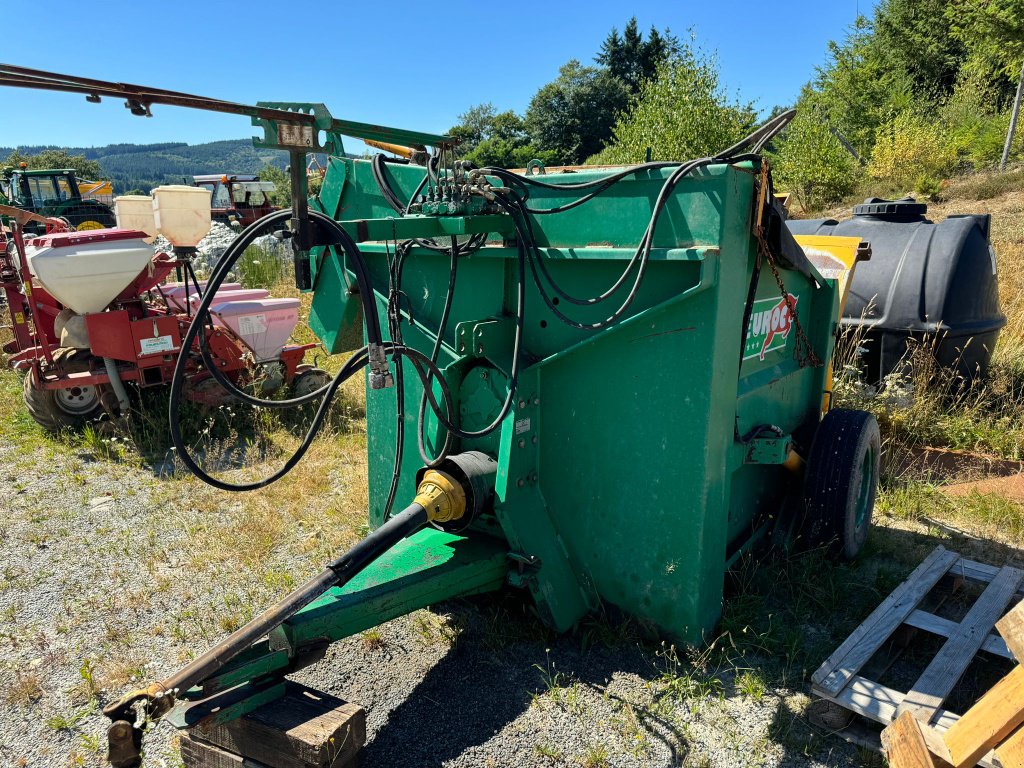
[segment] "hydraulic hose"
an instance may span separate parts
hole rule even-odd
[[[324,570],[232,634],[222,642],[161,683],[165,690],[173,695],[189,688],[214,674],[227,662],[324,593],[327,589],[344,585],[397,543],[427,525],[428,515],[424,507],[417,503],[412,503],[401,512],[390,518],[360,541],[347,552],[329,564]]]
[[[262,218],[245,229],[232,243],[214,269],[193,319],[182,341],[182,349],[190,350],[198,335],[200,352],[208,371],[225,390],[242,401],[258,407],[285,408],[300,405],[322,398],[311,425],[298,449],[278,471],[264,479],[248,483],[232,484],[215,478],[204,471],[191,455],[181,433],[180,414],[187,354],[178,356],[170,387],[169,426],[173,444],[181,460],[189,470],[205,482],[222,490],[239,491],[261,488],[283,477],[304,455],[327,417],[331,400],[341,384],[368,363],[374,365],[374,355],[378,357],[376,364],[387,366],[376,309],[372,304],[373,294],[366,265],[355,243],[342,227],[328,217],[317,212],[310,212],[313,217],[325,223],[337,236],[350,260],[358,282],[370,344],[350,359],[329,384],[303,396],[286,400],[270,400],[254,397],[236,386],[218,367],[209,350],[205,333],[200,334],[209,319],[209,308],[216,293],[230,269],[259,233],[269,225],[285,221],[291,216],[291,211],[279,211]]]
[[[136,704],[144,703],[147,722],[155,721],[171,709],[178,694],[203,682],[221,669],[231,660],[320,596],[328,589],[344,585],[400,541],[426,526],[430,520],[427,510],[420,503],[414,502],[401,512],[389,519],[346,553],[328,565],[326,569],[180,670],[164,680],[128,694],[104,709],[104,713],[112,722],[108,730],[109,755],[114,766],[137,766],[141,760],[141,742],[144,728],[136,725]]]

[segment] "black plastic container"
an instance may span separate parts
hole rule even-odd
[[[878,381],[897,368],[906,356],[910,339],[933,341],[938,364],[954,369],[969,382],[985,375],[1001,328],[1007,323],[999,305],[995,254],[989,243],[990,216],[970,214],[950,216],[936,224],[925,218],[927,206],[910,198],[894,201],[871,198],[853,208],[853,218],[839,222],[832,219],[788,220],[787,225],[793,234],[854,236],[871,243],[871,259],[856,266],[842,322],[844,326],[866,326],[864,337],[866,373],[870,381]]]

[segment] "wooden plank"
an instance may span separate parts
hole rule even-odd
[[[891,768],[940,768],[950,764],[932,753],[929,742],[926,742],[926,735],[932,730],[923,725],[909,712],[905,712],[882,731],[881,738],[882,748]],[[941,738],[933,734],[932,743],[937,737],[939,746],[943,749]]]
[[[949,551],[940,545],[914,570],[908,579],[898,586],[819,668],[812,677],[812,682],[830,696],[835,696],[863,666],[878,649],[905,620],[940,579],[959,558],[957,554]]]
[[[949,727],[943,738],[950,750],[953,764],[958,767],[972,765],[983,755],[997,745],[1024,721],[1024,667],[1017,666],[1003,678],[958,720]]]
[[[925,611],[918,609],[911,613],[905,623],[911,626],[933,634],[948,638],[952,636],[959,625],[955,622]],[[1014,659],[1013,655],[1002,638],[995,634],[990,633],[982,643],[981,649],[989,653],[1008,659]]]
[[[866,718],[885,725],[892,723],[896,719],[898,707],[904,697],[903,693],[857,675],[849,683],[837,697],[824,697]],[[939,710],[933,718],[933,729],[943,735],[961,716],[947,710]],[[989,752],[977,763],[984,768],[998,768],[993,753]],[[823,695],[820,690],[812,688],[813,693]]]
[[[1024,581],[1024,571],[1005,565],[978,598],[957,628],[926,668],[900,706],[900,711],[911,711],[926,724],[954,687],[970,664],[1018,589]]]
[[[196,739],[191,738],[183,733],[180,737],[180,747],[182,762],[186,768],[270,768],[261,763],[247,759]]]
[[[1004,768],[1024,768],[1024,728],[1020,728],[1008,738],[995,750],[995,754]]]
[[[204,729],[196,728],[191,731],[192,736],[226,750],[277,768],[340,768],[352,764],[365,742],[365,712],[361,707],[289,681],[284,696],[239,719]]]
[[[996,624],[996,628],[1015,659],[1020,662],[1024,662],[1024,602],[1022,602],[999,620]]]
[[[999,571],[999,567],[988,564],[982,563],[965,558],[961,558],[950,570],[950,575],[962,577],[968,581],[972,581],[978,583],[987,583],[991,581]],[[1020,597],[1024,597],[1024,585],[1022,585],[1017,594]]]

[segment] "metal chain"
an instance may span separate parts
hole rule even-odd
[[[796,342],[794,353],[799,367],[821,367],[823,363],[814,350],[800,322],[795,306],[789,293],[786,289],[772,253],[764,234],[764,229],[761,222],[766,203],[765,198],[768,188],[768,172],[767,161],[763,161],[760,182],[761,189],[758,198],[758,218],[754,227],[754,231],[758,244],[759,251],[769,267],[781,292],[782,297],[789,311],[796,333]]]

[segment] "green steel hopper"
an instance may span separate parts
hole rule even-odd
[[[297,287],[313,291],[310,324],[330,353],[354,352],[332,383],[293,401],[263,401],[222,381],[243,402],[272,407],[321,400],[313,428],[294,458],[266,481],[236,487],[210,476],[189,457],[174,414],[181,387],[172,388],[171,431],[187,465],[217,487],[247,491],[277,479],[300,459],[340,382],[368,367],[369,537],[319,575],[181,671],[108,707],[112,763],[137,764],[142,720],[167,715],[179,728],[233,719],[283,694],[285,674],[319,660],[328,643],[444,599],[510,588],[528,592],[545,623],[565,632],[599,606],[614,606],[677,641],[699,643],[710,635],[721,613],[726,572],[742,555],[805,543],[830,547],[838,555],[855,556],[869,527],[879,461],[878,425],[862,412],[829,409],[830,366],[847,261],[809,258],[784,226],[785,213],[772,193],[770,169],[757,151],[790,116],[775,119],[740,145],[696,161],[546,173],[536,162],[523,174],[460,163],[451,138],[335,120],[322,105],[273,103],[249,107],[188,97],[190,106],[247,114],[264,132],[256,144],[292,152],[293,206],[245,229],[217,266],[197,316],[202,319],[218,284],[250,241],[271,228],[294,241]],[[341,134],[408,146],[407,161],[348,159],[343,150]],[[329,154],[321,191],[307,202],[303,169],[308,151]],[[131,87],[136,104],[181,103],[185,96]],[[203,323],[194,322],[182,344],[205,346]],[[89,81],[85,92],[118,95]]]

